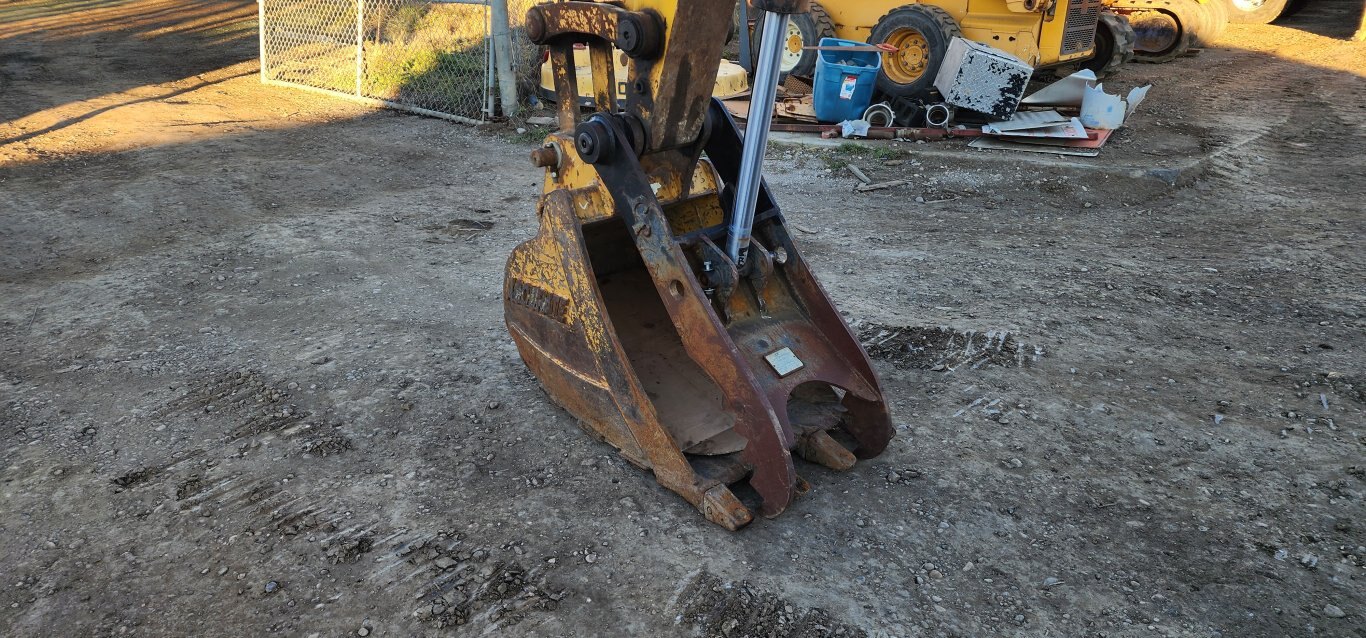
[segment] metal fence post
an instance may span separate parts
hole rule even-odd
[[[488,0],[491,11],[492,35],[495,64],[497,68],[499,91],[504,117],[515,117],[519,108],[516,83],[513,67],[508,0]]]
[[[483,112],[487,117],[493,117],[497,114],[495,88],[496,83],[495,79],[496,73],[491,34],[483,39],[485,58],[485,75],[483,89],[483,97],[484,101]],[[491,25],[491,18],[486,15],[487,24]]]
[[[260,80],[264,83],[268,78],[267,68],[266,45],[266,19],[264,6],[265,0],[257,0],[258,4],[258,31]]]
[[[355,79],[355,94],[359,97],[364,96],[363,89],[364,63],[364,12],[365,0],[356,0],[357,4],[356,32]]]

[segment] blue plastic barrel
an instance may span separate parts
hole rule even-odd
[[[819,50],[815,72],[813,102],[817,118],[821,121],[834,123],[859,119],[871,103],[877,76],[882,64],[882,54],[876,51],[857,51]],[[831,38],[821,38],[819,47],[867,46],[867,43]]]

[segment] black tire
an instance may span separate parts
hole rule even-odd
[[[795,30],[800,34],[801,40],[800,47],[817,46],[821,38],[834,37],[834,25],[828,14],[817,3],[811,2],[809,13],[790,15],[789,31]],[[784,78],[790,75],[809,78],[814,74],[818,52],[813,50],[800,49],[800,57],[794,62],[786,62],[780,66],[780,77]],[[772,18],[768,12],[762,12],[756,20],[751,49],[751,61],[757,66],[759,50],[759,40],[765,21]]]
[[[1104,10],[1100,16],[1096,34],[1094,56],[1080,65],[1081,69],[1091,69],[1099,79],[1110,75],[1134,58],[1135,33],[1125,17]]]
[[[877,76],[877,88],[883,93],[893,98],[930,99],[934,80],[950,43],[954,37],[961,37],[962,33],[958,24],[948,12],[937,6],[922,4],[910,4],[894,9],[882,17],[873,28],[868,41],[873,44],[894,43],[911,32],[918,34],[925,44],[916,63],[906,65],[896,52],[883,54],[883,68]]]
[[[1229,22],[1249,24],[1268,24],[1280,17],[1287,4],[1287,0],[1263,0],[1259,4],[1258,0],[1224,0],[1229,16]]]

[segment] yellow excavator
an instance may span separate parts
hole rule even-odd
[[[800,460],[843,471],[884,451],[894,431],[878,379],[859,341],[831,302],[790,234],[777,198],[761,177],[771,110],[757,110],[743,133],[712,94],[734,0],[616,0],[553,2],[529,9],[526,30],[532,42],[548,47],[557,97],[558,127],[530,157],[545,173],[537,234],[511,251],[504,286],[505,321],[524,361],[554,401],[578,419],[587,432],[610,445],[721,526],[733,531],[751,522],[755,513],[776,517],[811,486],[798,473]],[[752,84],[755,102],[772,103],[777,90],[783,17],[805,13],[807,0],[754,0],[755,5],[773,15]],[[595,113],[581,119],[574,45],[587,45]],[[618,101],[614,47],[627,56],[624,103]],[[745,482],[753,492],[743,500],[732,487]]]

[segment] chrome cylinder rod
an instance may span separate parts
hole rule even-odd
[[[782,50],[786,44],[789,19],[787,14],[770,13],[764,21],[759,44],[760,49],[752,89],[749,116],[743,139],[742,153],[726,247],[727,253],[739,269],[744,266],[749,245],[762,174],[762,166],[774,109]]]

